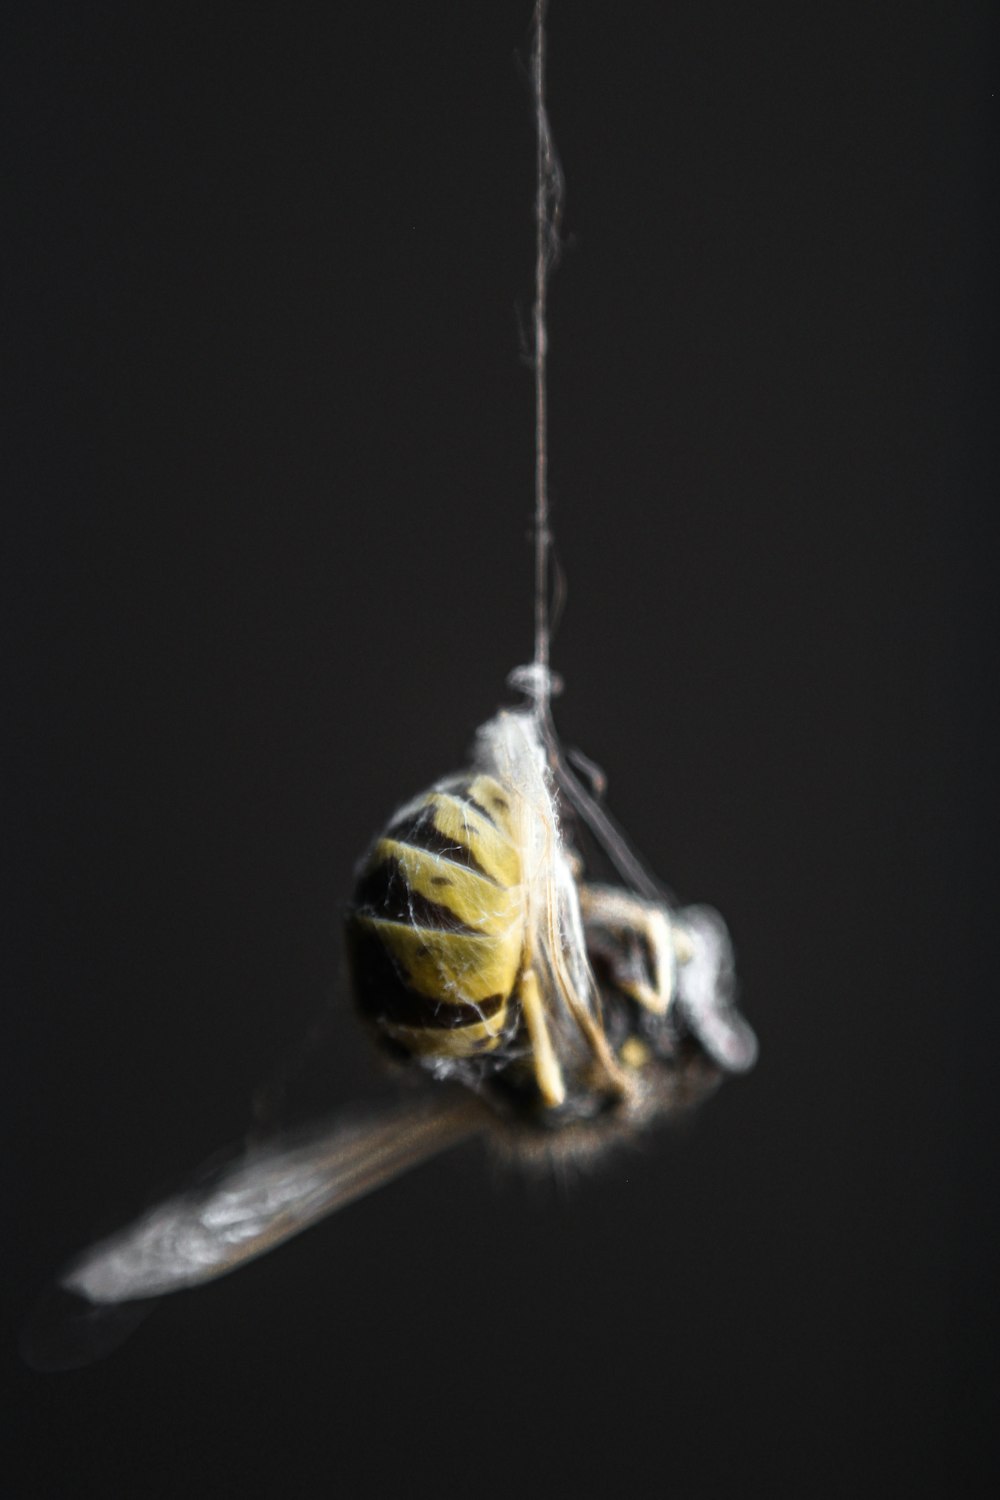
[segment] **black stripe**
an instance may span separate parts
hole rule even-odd
[[[508,997],[498,994],[489,996],[476,1004],[452,1004],[426,997],[412,988],[405,971],[375,933],[353,920],[348,921],[348,946],[357,1000],[362,1011],[377,1023],[389,1023],[430,1029],[455,1030],[492,1018],[503,1008]]]
[[[487,808],[466,792],[460,799],[467,805],[471,807],[485,819],[489,824],[495,828],[498,826],[494,818]]]
[[[477,929],[466,924],[445,904],[433,901],[411,887],[399,860],[388,855],[362,874],[355,892],[354,903],[359,912],[416,927],[439,931],[478,935]]]
[[[494,1017],[504,1006],[506,997],[499,995],[490,996],[475,1005],[446,1003],[432,1000],[413,991],[408,991],[406,995],[407,1003],[405,1013],[393,1018],[400,1024],[429,1029],[454,1030],[477,1024]]]
[[[445,836],[437,827],[433,819],[434,807],[424,807],[417,812],[390,825],[385,837],[427,852],[435,854],[476,873],[496,884],[498,883],[480,863],[467,845]]]

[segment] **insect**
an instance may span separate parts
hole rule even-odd
[[[756,1058],[756,1038],[734,1006],[732,953],[722,918],[708,907],[676,907],[647,874],[601,802],[575,774],[546,721],[528,710],[502,711],[478,732],[470,770],[442,781],[397,811],[363,863],[347,924],[358,1004],[388,1049],[434,1076],[435,1089],[402,1100],[394,1111],[321,1125],[297,1139],[251,1150],[198,1186],[157,1206],[135,1223],[85,1252],[60,1278],[60,1289],[74,1298],[71,1318],[61,1309],[53,1337],[42,1318],[33,1331],[29,1356],[36,1365],[68,1366],[112,1349],[152,1299],[230,1272],[425,1159],[486,1131],[504,1155],[528,1162],[592,1158],[651,1122],[702,1099],[724,1072],[745,1071]],[[619,877],[614,884],[589,879],[584,843]]]
[[[554,1126],[616,1107],[626,1111],[645,1066],[674,1059],[685,1038],[693,1039],[720,1068],[742,1071],[754,1058],[753,1038],[731,1006],[732,959],[722,919],[705,909],[676,910],[645,873],[601,806],[572,773],[550,728],[529,712],[501,712],[478,732],[470,771],[443,781],[397,812],[365,861],[348,922],[356,995],[388,1047],[413,1057],[439,1079],[454,1078],[483,1091],[499,1106]],[[581,854],[563,832],[568,818],[577,822],[632,885],[591,882]]]
[[[704,1097],[726,1072],[745,1071],[757,1056],[754,1035],[735,1007],[732,950],[722,918],[709,907],[677,905],[645,868],[606,809],[596,768],[563,753],[549,707],[555,684],[549,669],[545,294],[556,243],[561,183],[543,103],[544,7],[538,4],[533,74],[538,132],[535,330],[536,447],[535,656],[509,679],[524,701],[480,727],[466,768],[431,787],[395,812],[363,861],[345,922],[356,1003],[384,1050],[434,1086],[402,1097],[396,1109],[374,1116],[348,1116],[241,1154],[237,1159],[87,1251],[68,1267],[29,1333],[24,1352],[39,1367],[82,1364],[119,1343],[150,1300],[227,1273],[408,1169],[469,1137],[487,1132],[503,1154],[526,1162],[586,1159]]]

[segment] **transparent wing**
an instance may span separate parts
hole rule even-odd
[[[107,1354],[127,1337],[158,1297],[210,1281],[271,1250],[313,1224],[438,1153],[478,1133],[488,1122],[485,1109],[473,1095],[411,1100],[378,1115],[329,1121],[298,1137],[249,1150],[201,1184],[154,1207],[129,1226],[89,1248],[60,1275],[57,1286],[41,1301],[22,1339],[22,1354],[36,1369],[70,1368]]]
[[[474,1098],[410,1103],[378,1118],[328,1123],[293,1143],[253,1149],[209,1185],[170,1199],[146,1213],[132,1225],[90,1248],[60,1278],[60,1285],[95,1303],[116,1303],[159,1296],[209,1281],[264,1253],[403,1172],[474,1133],[485,1122],[482,1108]]]

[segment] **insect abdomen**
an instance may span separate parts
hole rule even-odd
[[[515,991],[524,945],[522,874],[511,798],[493,778],[480,776],[449,791],[432,791],[399,815],[373,847],[357,887],[349,927],[356,992],[362,1008],[396,1046],[428,1060],[468,1058],[495,1052],[512,1030]]]

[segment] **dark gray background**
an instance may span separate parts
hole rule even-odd
[[[550,106],[568,181],[568,251],[551,291],[552,485],[559,553],[571,590],[554,657],[567,682],[560,727],[608,770],[616,814],[683,899],[712,899],[730,919],[762,1060],[694,1120],[582,1183],[542,1188],[498,1177],[473,1150],[435,1164],[225,1283],[166,1305],[113,1359],[72,1375],[39,1377],[17,1364],[15,1330],[51,1269],[246,1126],[253,1091],[318,1018],[332,1013],[329,1041],[305,1068],[303,1099],[331,1108],[381,1088],[343,990],[338,923],[356,858],[394,803],[460,762],[473,729],[501,700],[506,669],[530,654],[531,382],[519,360],[515,307],[530,305],[533,132],[513,50],[527,46],[528,6],[23,5],[4,28],[4,708],[5,1334],[10,1494],[44,1496],[508,1494],[845,1495],[984,1493],[999,1381],[990,1219],[995,1171],[995,580],[986,527],[994,483],[996,53],[990,4],[554,6]]]

